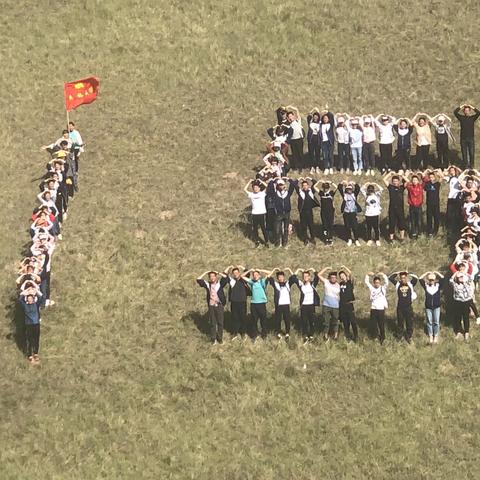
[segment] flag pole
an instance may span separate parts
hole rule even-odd
[[[67,106],[67,104],[65,96],[65,82],[64,85],[64,102],[66,111],[66,115],[67,123],[66,128],[68,131],[69,127],[69,112]]]

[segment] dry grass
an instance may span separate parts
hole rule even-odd
[[[392,248],[381,247],[374,257],[367,249],[307,249],[296,239],[289,251],[254,250],[242,227],[247,202],[241,191],[264,147],[264,130],[274,121],[273,110],[280,103],[294,103],[303,111],[324,103],[353,112],[371,111],[410,115],[420,110],[449,112],[464,99],[479,104],[475,82],[478,77],[478,5],[474,2],[323,2],[315,6],[291,2],[212,1],[195,3],[116,0],[25,4],[6,0],[0,34],[5,68],[0,71],[0,155],[3,172],[0,194],[5,218],[2,233],[3,272],[0,288],[4,299],[0,341],[2,425],[0,459],[2,478],[156,478],[183,479],[478,478],[478,341],[461,346],[448,339],[434,349],[423,346],[421,302],[417,303],[416,347],[390,342],[384,350],[368,339],[357,346],[345,344],[283,347],[270,340],[264,345],[227,346],[212,352],[206,342],[203,298],[193,280],[200,271],[237,262],[263,266],[348,264],[359,277],[367,268],[404,266],[418,270],[445,265],[450,253],[443,238]],[[26,363],[11,336],[13,267],[28,236],[26,228],[44,158],[37,147],[57,135],[63,123],[61,82],[93,73],[102,79],[100,100],[72,114],[89,146],[81,167],[81,192],[75,199],[53,267],[53,297],[59,304],[44,316],[42,327],[43,366],[34,372]],[[366,338],[366,292],[358,286],[358,311]]]

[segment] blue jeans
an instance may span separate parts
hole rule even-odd
[[[439,333],[440,311],[440,307],[432,309],[426,308],[427,326],[428,335],[437,337]]]
[[[353,159],[353,167],[354,171],[363,169],[362,156],[362,147],[351,147],[351,151]]]
[[[321,146],[324,164],[324,169],[329,169],[333,167],[333,146],[330,142],[326,142],[324,141]]]

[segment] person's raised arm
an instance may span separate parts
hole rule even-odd
[[[443,279],[444,277],[444,275],[437,271],[432,272],[435,273],[439,278]]]
[[[206,275],[211,271],[209,270],[206,271],[198,277],[197,276],[197,280],[201,281],[202,280],[203,280]]]
[[[291,276],[292,275],[295,273],[289,268],[289,267],[284,267],[283,270],[285,272],[289,272]]]
[[[279,268],[276,267],[274,268],[269,272],[268,271],[267,278],[272,278],[275,272],[280,271]]]
[[[388,187],[390,184],[390,180],[394,173],[393,171],[389,172],[387,174],[383,176],[383,180],[386,186]]]
[[[456,107],[453,113],[455,117],[459,120],[461,119],[461,116],[459,112],[460,112],[461,107],[463,107],[463,105]]]
[[[254,180],[249,180],[245,187],[244,188],[245,193],[249,194],[250,192],[249,188],[253,181]]]
[[[329,266],[324,268],[317,273],[318,277],[322,282],[326,282],[328,278],[324,277],[324,273],[329,270],[331,270],[332,267]]]

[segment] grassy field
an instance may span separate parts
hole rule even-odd
[[[414,347],[389,340],[384,348],[368,339],[366,288],[357,285],[357,310],[362,326],[360,344],[314,344],[304,349],[294,339],[288,347],[270,339],[264,344],[230,344],[214,351],[207,342],[204,296],[193,280],[202,271],[238,262],[258,267],[349,265],[359,279],[367,269],[406,267],[421,273],[431,265],[444,270],[451,253],[444,237],[391,247],[350,249],[338,241],[335,248],[307,248],[296,238],[288,251],[255,249],[245,234],[247,200],[241,190],[260,160],[275,108],[281,103],[294,103],[303,112],[326,103],[335,111],[404,114],[450,112],[463,100],[478,104],[479,50],[478,3],[440,0],[434,2],[342,1],[313,2],[227,1],[182,2],[109,0],[15,2],[4,0],[1,21],[0,165],[3,171],[0,195],[3,205],[0,350],[0,413],[0,475],[1,479],[126,478],[197,479],[478,479],[480,347],[478,329],[469,344],[456,344],[447,325],[440,346],[427,348],[423,334],[422,299],[416,303],[417,322]],[[88,144],[80,169],[80,194],[75,197],[53,265],[52,289],[57,305],[42,316],[41,368],[30,368],[16,344],[12,330],[15,266],[28,239],[28,220],[46,159],[39,146],[58,137],[64,122],[62,82],[94,74],[102,80],[99,101],[71,114]]]

